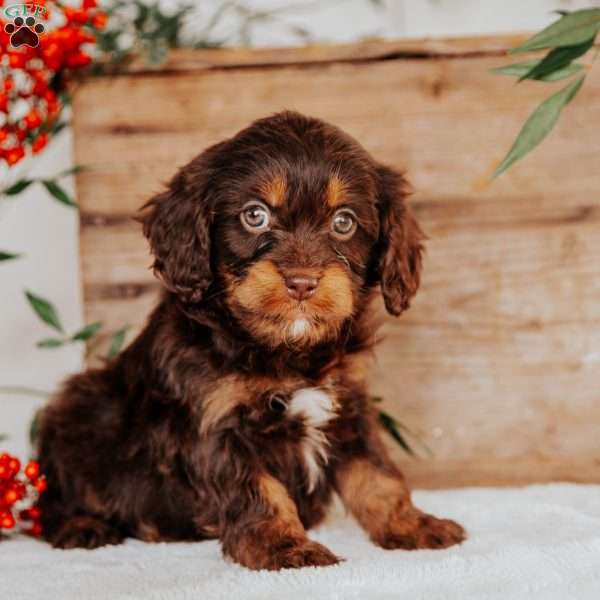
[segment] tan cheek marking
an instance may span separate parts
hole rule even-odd
[[[349,317],[352,313],[354,303],[350,278],[341,266],[333,265],[325,269],[315,295],[311,301],[311,305],[326,316],[341,319]]]
[[[260,260],[251,267],[242,281],[237,281],[230,275],[225,275],[229,292],[227,302],[234,312],[239,306],[254,313],[248,316],[245,325],[254,334],[273,346],[279,345],[286,334],[279,324],[264,320],[261,315],[267,314],[272,317],[287,319],[290,315],[291,304],[283,280],[273,262],[268,260]],[[350,278],[341,266],[333,265],[324,270],[316,293],[307,304],[305,308],[307,317],[322,316],[327,319],[325,323],[313,324],[301,338],[294,338],[294,343],[315,343],[326,337],[335,337],[343,320],[352,315],[354,303]]]
[[[260,191],[267,203],[273,207],[278,207],[284,204],[287,193],[287,183],[285,178],[281,175],[275,175],[269,179],[260,186]]]
[[[326,193],[326,203],[331,207],[336,207],[345,202],[346,199],[347,187],[346,183],[337,175],[332,175],[328,182]]]
[[[281,277],[272,261],[262,260],[254,264],[248,271],[243,281],[233,289],[232,296],[241,306],[256,310],[261,309],[279,313],[288,301],[287,294]]]

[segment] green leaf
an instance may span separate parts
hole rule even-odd
[[[42,409],[37,409],[34,413],[29,429],[29,439],[32,446],[35,446],[37,439],[39,431],[40,421],[42,413]]]
[[[62,187],[55,180],[49,179],[51,180],[43,180],[42,182],[45,187],[50,194],[57,200],[62,203],[69,206],[77,208],[77,205]]]
[[[301,39],[306,41],[310,40],[311,36],[310,30],[304,27],[297,25],[290,25],[289,28],[292,34]]]
[[[538,145],[549,133],[557,122],[561,111],[575,96],[581,87],[585,78],[585,74],[540,104],[527,120],[513,145],[506,156],[497,168],[494,174],[494,179],[515,162],[523,157]]]
[[[68,87],[64,89],[63,89],[61,93],[59,95],[59,103],[61,107],[61,111],[62,111],[64,107],[72,103],[72,95],[70,92]],[[64,122],[64,123],[63,127],[69,124],[67,123],[69,122]]]
[[[111,359],[117,356],[121,350],[123,346],[125,339],[126,334],[129,328],[130,327],[126,326],[118,330],[112,335],[109,349],[106,358]]]
[[[159,65],[165,62],[167,58],[168,54],[168,46],[165,44],[157,43],[153,43],[148,46],[148,49],[146,55],[147,60],[150,65]]]
[[[64,333],[63,328],[56,310],[52,304],[45,299],[35,295],[29,291],[25,291],[26,297],[34,311],[41,320],[59,332]]]
[[[73,341],[85,341],[97,334],[102,327],[102,322],[94,322],[84,327],[73,335],[71,339]]]
[[[39,348],[55,348],[63,346],[65,344],[65,340],[57,338],[46,338],[37,342],[36,345]]]
[[[65,170],[56,175],[56,179],[72,175],[77,174],[89,168],[84,165],[77,165],[73,167]]]
[[[412,431],[406,426],[402,423],[395,421],[396,426],[403,435],[404,439],[409,439],[413,442],[411,446],[414,452],[414,444],[416,443],[422,450],[426,454],[430,457],[434,456],[432,449],[428,446],[422,438]]]
[[[51,131],[52,135],[55,136],[59,134],[63,129],[69,125],[69,123],[65,121],[58,121],[52,126]]]
[[[573,60],[587,53],[594,44],[594,36],[588,40],[578,45],[556,48],[552,50],[537,64],[519,78],[519,81],[526,79],[540,79],[551,74],[556,71],[568,67]]]
[[[8,439],[8,436],[5,434],[0,434],[0,442],[2,442]]]
[[[21,179],[11,186],[3,191],[2,193],[9,196],[18,194],[25,190],[30,185],[34,182],[34,180],[28,179]]]
[[[580,10],[563,15],[560,19],[529,39],[523,44],[511,50],[511,53],[517,53],[564,46],[570,46],[583,43],[591,38],[595,37],[600,29],[600,9],[596,8]]]
[[[15,259],[20,257],[22,255],[18,254],[5,251],[0,251],[0,262]]]
[[[501,75],[512,76],[521,78],[542,61],[536,60],[528,60],[492,69],[490,72]],[[537,78],[537,80],[548,82],[558,81],[569,77],[579,72],[584,68],[582,64],[574,63],[562,68],[554,71],[543,76]]]
[[[388,414],[383,411],[380,411],[378,416],[381,424],[392,437],[409,455],[414,456],[414,452],[399,430],[396,420]]]

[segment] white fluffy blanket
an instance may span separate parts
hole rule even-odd
[[[467,527],[470,538],[461,547],[440,551],[385,551],[373,546],[354,522],[343,514],[334,515],[325,525],[309,534],[348,560],[336,567],[284,571],[278,573],[249,571],[222,560],[218,542],[190,544],[148,544],[129,539],[124,545],[91,551],[73,550],[67,551],[53,550],[43,543],[20,537],[0,542],[0,598],[15,600],[118,600],[122,599],[171,600],[178,599],[275,600],[356,600],[516,599],[598,600],[600,596],[600,486],[555,484],[517,489],[473,489],[414,493],[416,503],[432,513],[456,519]]]

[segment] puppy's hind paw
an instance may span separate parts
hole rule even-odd
[[[93,517],[83,516],[73,517],[68,519],[49,540],[52,545],[57,548],[67,549],[80,548],[92,549],[107,545],[113,545],[121,543],[125,537],[116,528],[102,520]]]

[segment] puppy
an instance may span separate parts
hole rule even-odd
[[[72,377],[43,412],[38,451],[49,485],[40,502],[44,535],[51,544],[59,548],[94,547],[121,542],[127,535],[148,541],[220,539],[224,555],[251,569],[275,569],[336,564],[339,560],[330,550],[307,537],[306,530],[322,521],[334,490],[376,544],[389,549],[445,548],[464,540],[464,530],[452,521],[438,519],[415,508],[402,474],[387,456],[365,382],[373,336],[369,307],[379,285],[388,311],[396,316],[406,309],[419,284],[423,236],[405,201],[407,184],[400,174],[374,161],[356,141],[330,124],[289,111],[257,121],[230,139],[210,147],[178,172],[165,190],[142,208],[141,219],[154,256],[154,271],[165,287],[163,297],[139,337],[110,364]]]

